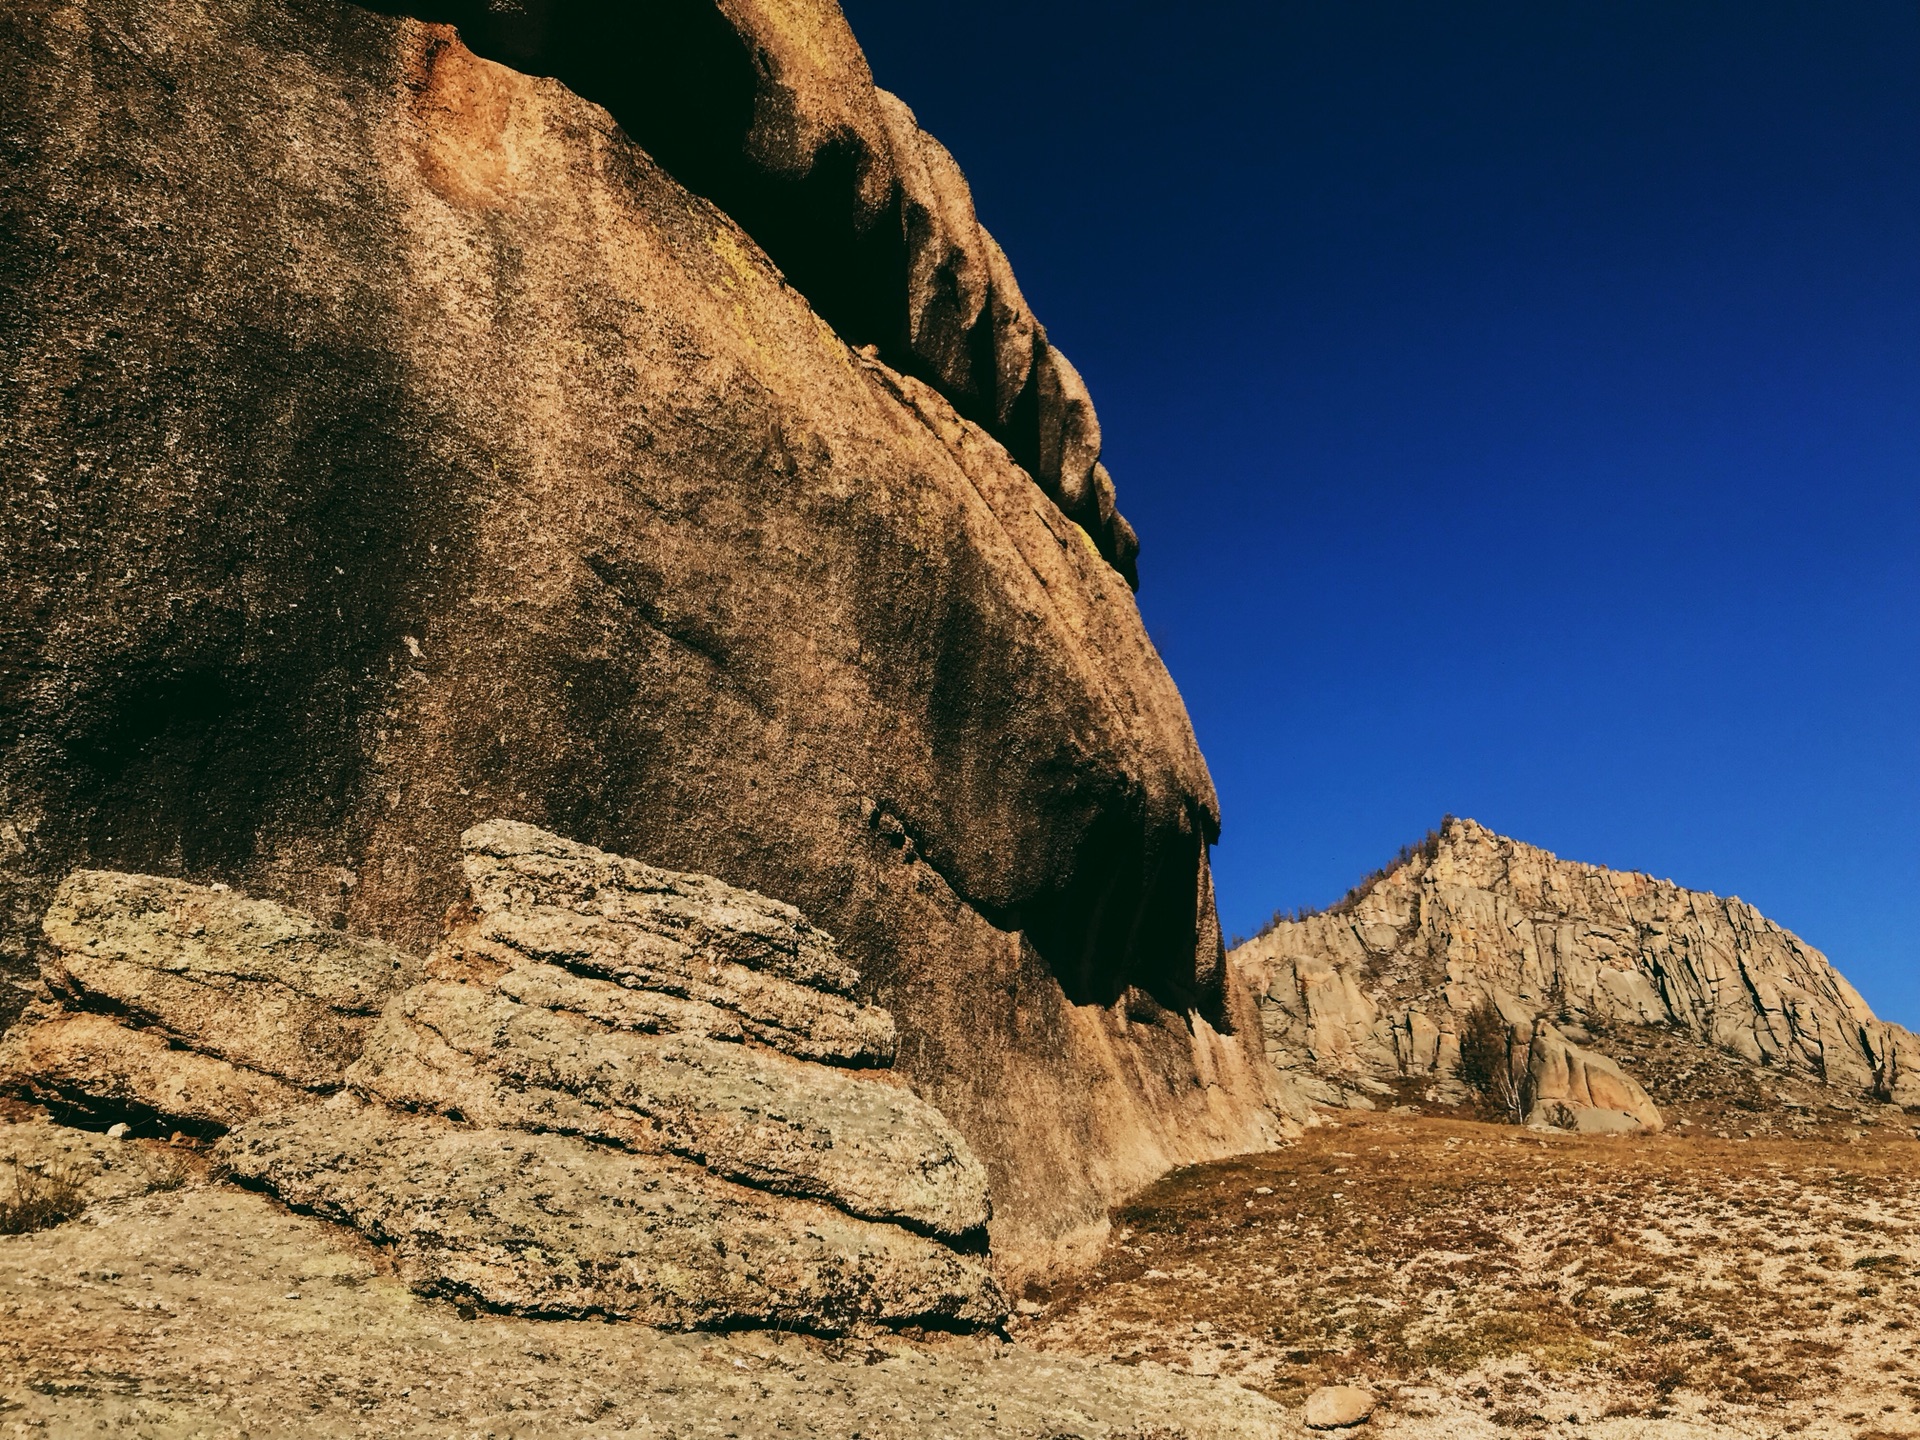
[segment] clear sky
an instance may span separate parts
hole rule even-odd
[[[1246,934],[1276,907],[1324,903],[1450,811],[1558,852],[1745,898],[1828,953],[1885,1016],[1920,1027],[1920,9],[1913,0],[1326,0],[1238,5],[1020,0],[848,0],[879,83],[900,93],[960,160],[1037,313],[1092,386],[1123,508],[1143,537],[1141,608],[1190,708],[1225,811],[1215,860],[1225,928]]]

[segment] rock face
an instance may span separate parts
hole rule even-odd
[[[339,1087],[387,997],[419,978],[419,962],[388,945],[335,932],[277,904],[160,877],[82,870],[66,878],[42,924],[49,947],[41,978],[58,1003],[36,1007],[0,1041],[0,1086],[70,1113],[105,1119],[151,1120],[205,1134]]]
[[[349,1078],[356,1087],[399,1106],[457,1113],[473,1121],[576,1134],[638,1150],[680,1154],[728,1177],[791,1194],[821,1197],[863,1216],[907,1222],[955,1237],[980,1229],[987,1221],[985,1174],[934,1110],[905,1088],[765,1054],[704,1036],[623,1034],[583,1017],[554,1012],[478,986],[435,983],[407,993],[392,1008]]]
[[[10,963],[23,974],[54,886],[77,866],[218,880],[418,953],[459,891],[457,835],[506,814],[678,871],[716,874],[799,905],[836,934],[859,985],[790,1014],[774,971],[759,992],[686,989],[710,1020],[864,1065],[884,1056],[965,1135],[994,1176],[996,1245],[1036,1256],[1102,1223],[1111,1199],[1171,1165],[1261,1147],[1278,1133],[1254,1015],[1223,967],[1206,860],[1218,811],[1180,699],[1148,640],[1125,579],[1091,407],[971,213],[956,169],[871,82],[831,4],[514,8],[531,26],[517,60],[567,83],[479,59],[451,29],[329,1],[216,0],[203,6],[27,0],[0,13],[0,154],[0,489],[9,582],[0,599],[0,893]],[[898,1033],[871,1032],[863,1004],[889,1010]]]
[[[800,1058],[849,1065],[887,1065],[896,1057],[896,1028],[886,1011],[853,1000],[860,979],[829,938],[793,908],[706,877],[668,872],[563,839],[523,823],[496,821],[469,830],[461,839],[472,916],[440,949],[443,965],[513,970],[514,998],[581,1013],[623,1029],[696,1031],[721,1039],[751,1038]]]
[[[951,156],[899,98],[877,88],[858,44],[832,0],[776,5],[760,0],[677,0],[637,7],[610,0],[524,0],[509,7],[483,0],[387,0],[375,8],[454,24],[472,51],[523,71],[552,76],[601,106],[680,183],[717,203],[753,237],[820,314],[852,345],[872,346],[889,365],[924,381],[998,439],[1135,586],[1138,538],[1116,508],[1112,481],[1100,459],[1101,429],[1085,384],[1031,313],[1003,252],[977,218],[967,180]]]
[[[722,1007],[685,997],[692,975],[726,995],[754,995],[751,978],[779,981],[790,1017],[855,985],[831,938],[789,907],[707,877],[660,871],[521,824],[490,822],[465,835],[472,918],[431,960],[439,978],[394,996],[346,1079],[359,1095],[238,1126],[220,1149],[226,1171],[298,1207],[352,1224],[395,1255],[418,1288],[532,1315],[605,1315],[679,1328],[755,1324],[835,1331],[872,1325],[984,1328],[1001,1323],[1006,1303],[977,1254],[990,1214],[986,1171],[939,1113],[888,1074],[849,1066],[847,1054],[796,1059],[791,1026],[720,1033],[710,1017]],[[890,1017],[864,1006],[859,1034],[891,1037]],[[537,935],[532,957],[489,937]]]
[[[1386,1094],[1398,1078],[1446,1083],[1458,1064],[1460,1020],[1477,1002],[1491,1000],[1527,1047],[1525,1068],[1540,1105],[1588,1128],[1614,1124],[1596,1111],[1627,1116],[1638,1129],[1656,1116],[1644,1091],[1613,1062],[1574,1043],[1556,1026],[1664,1025],[1753,1062],[1905,1104],[1920,1101],[1920,1048],[1911,1032],[1879,1020],[1823,955],[1744,904],[1635,874],[1565,861],[1465,820],[1451,820],[1425,844],[1329,912],[1279,924],[1233,953],[1259,985],[1268,1056],[1331,1100]]]

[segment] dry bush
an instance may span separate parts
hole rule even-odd
[[[1510,1028],[1491,1001],[1483,999],[1469,1011],[1461,1027],[1458,1078],[1479,1096],[1483,1107],[1494,1117],[1516,1124],[1522,1121],[1530,1104],[1525,1077],[1516,1072]]]
[[[32,1168],[13,1160],[8,1162],[11,1170],[11,1186],[5,1194],[0,1194],[0,1234],[17,1235],[53,1227],[78,1215],[86,1206],[84,1186],[73,1173],[62,1167]]]

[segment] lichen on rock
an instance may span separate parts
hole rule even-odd
[[[421,962],[391,946],[330,929],[284,906],[238,894],[225,886],[199,886],[164,877],[80,869],[62,882],[42,923],[50,947],[41,973],[48,995],[0,1039],[0,1087],[68,1113],[105,1122],[128,1118],[205,1133],[300,1104],[312,1093],[337,1090],[387,997],[420,977]]]
[[[399,1116],[381,1107],[329,1104],[249,1123],[223,1139],[217,1155],[226,1172],[299,1208],[356,1227],[393,1255],[418,1291],[510,1312],[558,1317],[605,1316],[677,1329],[766,1325],[833,1333],[867,1325],[978,1328],[996,1326],[1006,1311],[997,1287],[980,1261],[897,1227],[864,1224],[818,1204],[778,1197],[715,1180],[704,1170],[548,1135]]]
[[[990,1210],[986,1171],[944,1116],[892,1076],[846,1065],[845,1053],[802,1059],[792,1031],[757,1026],[740,995],[764,980],[834,1011],[857,982],[832,939],[792,907],[706,876],[667,871],[575,843],[529,825],[488,821],[464,836],[469,899],[461,922],[428,964],[437,977],[392,996],[346,1079],[353,1094],[235,1127],[220,1148],[227,1172],[294,1205],[351,1224],[397,1255],[419,1288],[531,1314],[612,1314],[675,1327],[762,1324],[835,1331],[863,1325],[992,1328],[1005,1316],[1005,1301],[982,1259]],[[870,1034],[892,1035],[890,1016],[858,1006]],[[582,978],[554,961],[619,975],[624,983]],[[696,974],[724,1004],[684,996]],[[529,933],[491,924],[502,917],[527,922]],[[539,935],[519,950],[501,937]]]

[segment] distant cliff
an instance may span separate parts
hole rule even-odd
[[[1277,1067],[1308,1078],[1325,1096],[1379,1093],[1400,1077],[1448,1082],[1457,1068],[1462,1018],[1478,1001],[1491,1000],[1516,1029],[1544,1020],[1585,1039],[1581,1027],[1629,1024],[1667,1026],[1748,1062],[1903,1104],[1920,1102],[1920,1037],[1879,1019],[1825,956],[1741,901],[1688,890],[1648,876],[1566,861],[1466,820],[1450,820],[1433,837],[1329,911],[1278,924],[1233,952],[1259,985],[1267,1051]]]

